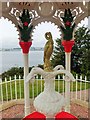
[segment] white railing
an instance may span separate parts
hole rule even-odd
[[[25,80],[21,79],[20,75],[17,79],[17,77],[15,74],[14,79],[13,81],[11,77],[9,77],[8,81],[6,77],[4,81],[0,80],[0,103],[3,104],[4,102],[8,102],[8,101],[16,99],[17,101],[17,99],[21,99],[24,98],[24,81]],[[79,99],[84,101],[88,101],[88,91],[87,93],[88,89],[87,91],[89,85],[87,84],[90,84],[90,81],[87,81],[87,77],[85,76],[83,79],[81,75],[79,78],[77,74],[76,76],[76,80],[75,82],[71,82],[71,100],[72,98],[77,99]],[[30,98],[34,98],[33,99],[39,94],[43,91],[44,87],[44,81],[42,77],[43,76],[36,76],[35,80],[36,78],[35,82],[31,83],[30,84]],[[56,79],[55,77],[55,83],[54,81],[55,89],[55,90],[59,92],[64,95],[65,91],[64,93],[65,89],[65,85],[64,76],[62,76],[58,75]]]
[[[89,85],[90,87],[90,81],[88,81],[86,76],[84,77],[82,77],[82,74],[79,78],[78,75],[76,75],[76,81],[74,85],[74,82],[71,82],[72,86],[71,84],[71,91],[73,91],[74,86],[75,87],[75,91],[74,92],[71,92],[71,98],[78,99],[88,102],[89,102],[88,89],[90,89]]]

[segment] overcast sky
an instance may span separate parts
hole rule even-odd
[[[13,24],[9,21],[7,19],[1,18],[0,21],[0,30],[1,28],[0,33],[0,48],[14,48],[19,47],[18,41],[19,43],[18,37],[19,39],[18,32],[17,33],[16,28],[14,26],[14,24]],[[37,28],[35,29],[34,30],[32,34],[34,36],[32,37],[33,41],[32,47],[44,47],[44,46],[46,42],[46,40],[44,36],[46,32],[51,32],[54,40],[58,38],[60,38],[60,31],[58,27],[53,24],[47,23],[42,23],[40,26],[40,24],[34,28]],[[88,19],[86,18],[85,17],[84,21],[80,22],[82,23],[77,26],[81,26],[83,25],[88,26]]]

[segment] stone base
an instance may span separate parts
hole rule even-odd
[[[46,116],[50,115],[54,116],[56,113],[60,112],[62,108],[65,104],[65,98],[59,93],[55,91],[51,92],[53,93],[45,92],[46,91],[42,92],[39,96],[37,96],[34,101],[34,106],[38,112],[40,112],[46,115]]]
[[[57,113],[61,111],[63,107],[65,107],[66,102],[64,101],[66,101],[64,97],[59,93],[55,91],[54,80],[55,76],[59,74],[64,74],[66,75],[65,80],[70,81],[72,80],[73,81],[75,80],[72,74],[66,70],[65,71],[62,67],[61,69],[61,65],[57,66],[54,68],[52,72],[47,72],[42,69],[38,67],[34,67],[28,75],[25,81],[28,82],[28,81],[33,79],[36,74],[38,74],[42,75],[42,78],[43,76],[45,82],[44,85],[44,92],[43,92],[36,97],[34,101],[34,106],[37,111],[42,113],[46,115],[47,116],[53,116]]]

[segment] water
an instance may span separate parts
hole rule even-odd
[[[12,67],[23,67],[23,55],[21,51],[2,51],[4,52],[0,52],[0,73],[1,73],[8,70]],[[43,64],[43,57],[44,51],[30,51],[29,54],[29,64],[30,68],[32,66],[37,66],[39,64]]]

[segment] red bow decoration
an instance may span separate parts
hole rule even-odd
[[[24,26],[28,26],[28,22],[24,22]]]
[[[68,26],[72,25],[71,24],[71,22],[67,21],[65,24]]]

